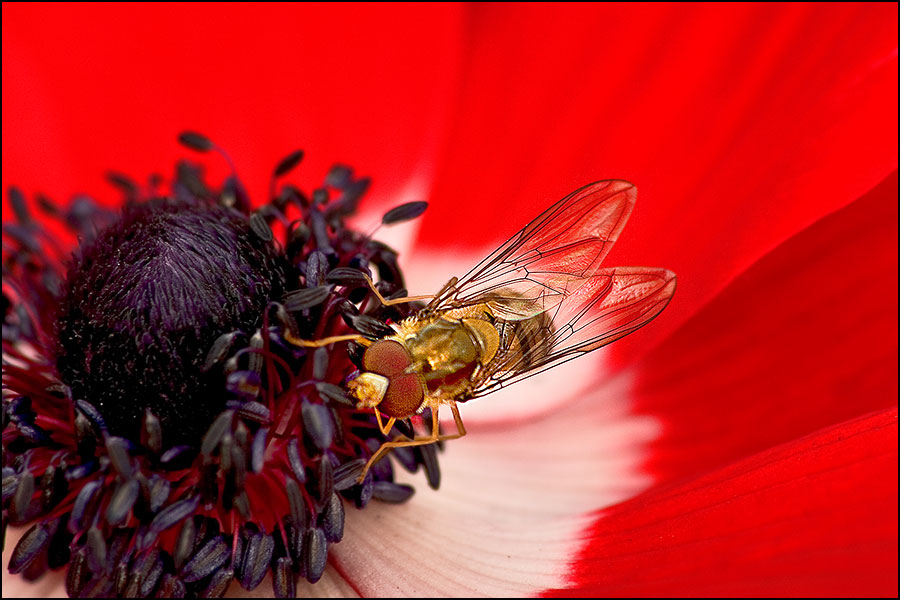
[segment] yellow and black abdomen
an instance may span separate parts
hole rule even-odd
[[[554,329],[550,316],[544,311],[530,318],[518,320],[498,320],[495,325],[500,337],[499,349],[495,358],[496,368],[492,374],[511,372],[515,373],[529,370],[539,363],[551,353],[554,343],[553,337]]]

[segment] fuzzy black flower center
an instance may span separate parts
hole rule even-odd
[[[85,399],[99,409],[111,434],[134,438],[138,434],[145,408],[150,408],[161,421],[165,445],[184,444],[195,445],[227,401],[221,375],[204,374],[202,367],[211,345],[221,334],[237,330],[249,332],[259,327],[268,302],[283,295],[287,268],[271,243],[254,234],[245,215],[226,208],[157,200],[127,209],[122,218],[101,232],[94,241],[82,247],[68,273],[57,320],[57,366],[64,382],[71,387],[74,399]]]

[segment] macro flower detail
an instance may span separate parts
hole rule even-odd
[[[88,399],[102,413],[108,433],[136,439],[144,406],[154,412],[166,434],[166,445],[187,444],[202,434],[222,408],[222,390],[215,389],[222,375],[203,368],[208,351],[222,332],[247,332],[258,328],[270,299],[283,297],[288,268],[270,243],[253,232],[246,217],[226,208],[202,206],[190,202],[158,199],[127,208],[122,218],[105,229],[85,246],[66,277],[57,320],[57,368],[75,398]]]
[[[393,327],[392,334],[367,343],[362,359],[364,371],[348,383],[360,407],[374,407],[380,430],[387,435],[397,419],[405,419],[428,408],[432,417],[431,433],[411,439],[401,435],[386,443],[368,460],[366,470],[388,450],[461,438],[466,432],[457,405],[496,391],[584,355],[636,331],[660,314],[675,293],[676,274],[662,268],[601,266],[626,224],[635,204],[636,188],[624,180],[604,180],[583,186],[556,202],[464,275],[451,278],[423,308]],[[438,415],[441,405],[450,406],[457,432],[441,434]],[[385,305],[410,302],[406,297],[381,302]]]
[[[675,292],[675,275],[666,269],[601,267],[634,208],[636,189],[628,181],[608,180],[586,185],[554,204],[462,277],[453,277],[425,306],[406,294],[394,251],[342,225],[368,184],[337,166],[310,198],[292,186],[275,185],[303,158],[299,150],[283,160],[273,172],[271,202],[250,214],[234,175],[217,192],[205,185],[200,168],[180,163],[171,195],[147,194],[119,175],[112,178],[130,194],[120,217],[85,212],[82,242],[60,284],[53,275],[57,264],[42,259],[32,235],[42,234],[19,191],[11,192],[20,222],[8,258],[12,306],[26,309],[10,315],[3,351],[22,366],[4,373],[9,430],[4,429],[4,506],[15,524],[40,519],[17,543],[8,570],[34,577],[71,561],[66,580],[69,596],[222,595],[234,578],[248,591],[256,588],[270,569],[276,596],[294,596],[297,575],[316,583],[325,569],[328,543],[343,539],[343,495],[363,508],[372,497],[399,502],[411,497],[412,488],[394,483],[388,450],[411,472],[424,464],[431,487],[439,487],[435,444],[466,435],[457,405],[583,355],[632,333],[659,315]],[[381,220],[387,226],[419,217],[428,204],[414,201],[389,210]],[[188,148],[228,155],[201,135],[188,132],[178,138]],[[59,305],[43,322],[33,322],[29,309],[46,295]],[[457,432],[442,434],[438,414],[442,404],[451,408]],[[36,284],[24,276],[31,263],[49,276]],[[38,389],[26,380],[41,366],[45,380]]]
[[[217,190],[206,185],[200,166],[180,162],[169,194],[154,177],[145,188],[117,174],[110,178],[127,194],[121,217],[81,197],[65,209],[42,197],[37,203],[46,218],[56,218],[79,235],[83,243],[70,261],[18,190],[9,191],[18,223],[4,224],[3,421],[3,527],[35,522],[13,550],[8,569],[32,579],[67,564],[66,587],[69,596],[221,596],[233,580],[251,590],[271,571],[275,595],[294,597],[297,576],[315,583],[325,568],[329,545],[343,539],[344,498],[363,509],[372,498],[401,503],[413,494],[412,486],[393,483],[393,464],[383,460],[360,477],[364,463],[384,441],[371,411],[358,411],[340,383],[357,370],[345,345],[304,347],[288,342],[354,331],[370,336],[383,335],[387,319],[403,319],[409,305],[385,307],[364,301],[371,294],[361,273],[378,278],[377,291],[388,297],[405,294],[394,251],[344,226],[344,217],[353,212],[369,183],[344,166],[333,167],[324,185],[309,196],[290,184],[276,185],[303,157],[296,151],[274,169],[271,202],[252,212],[240,182],[232,175]],[[396,452],[396,462],[413,472],[424,465],[430,486],[440,485],[435,446]],[[425,204],[401,205],[384,217],[387,224],[417,217]],[[179,139],[191,149],[224,153],[201,135],[188,133]],[[397,424],[398,430],[414,436],[409,419]]]
[[[274,166],[298,140],[310,152],[283,180],[312,193],[337,158],[373,180],[349,226],[367,232],[395,204],[426,198],[430,206],[419,219],[376,235],[397,251],[410,294],[434,294],[453,275],[461,275],[552,202],[584,183],[616,175],[640,185],[641,201],[607,264],[668,266],[680,276],[677,297],[654,322],[615,344],[459,408],[469,435],[443,445],[440,490],[425,489],[423,471],[410,475],[391,458],[396,482],[416,486],[406,503],[370,502],[360,511],[347,499],[343,541],[328,544],[327,567],[318,583],[296,578],[298,596],[326,597],[897,596],[897,4],[436,4],[399,6],[312,4],[3,4],[3,189],[4,257],[23,232],[8,190],[20,187],[36,220],[45,194],[59,201],[80,194],[59,216],[73,223],[122,209],[120,195],[96,175],[114,166],[146,191],[156,184],[144,175],[176,163],[172,129],[189,123],[228,148],[247,191],[230,193],[242,214],[279,194],[267,191]],[[65,597],[65,571],[53,571],[34,581],[5,568],[33,521],[5,529],[3,597]],[[70,257],[76,236],[52,224],[37,238],[48,260]],[[238,336],[232,346],[226,336],[205,356],[216,371],[251,343]],[[3,273],[7,329],[26,311]],[[205,180],[231,186],[224,161],[205,161]],[[233,583],[228,596],[271,596],[269,580],[250,593]],[[53,296],[35,297],[32,317],[53,313]],[[348,350],[345,342],[327,352],[331,366]],[[275,242],[285,248],[284,228],[271,221]],[[358,333],[341,318],[332,334]],[[449,409],[441,408],[441,426],[454,429]],[[175,527],[160,534],[160,544],[181,532]],[[293,302],[315,301],[319,288]],[[31,267],[26,279],[45,279]]]

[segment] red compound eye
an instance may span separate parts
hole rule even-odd
[[[402,374],[391,377],[388,389],[378,408],[385,415],[402,419],[409,417],[415,414],[422,402],[424,394],[422,382],[417,374]]]
[[[379,340],[370,346],[363,355],[363,367],[367,371],[387,377],[390,381],[388,388],[383,399],[378,405],[378,410],[389,417],[406,418],[415,414],[423,400],[424,392],[422,380],[418,374],[403,372],[412,364],[412,359],[407,349],[400,343],[390,340]]]
[[[398,342],[390,340],[379,340],[370,346],[363,355],[363,366],[365,370],[388,377],[403,372],[412,362],[411,356],[404,346]]]

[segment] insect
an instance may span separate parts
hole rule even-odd
[[[302,345],[317,345],[353,338],[367,346],[362,358],[363,371],[347,384],[359,408],[373,408],[382,434],[388,435],[395,422],[431,409],[431,433],[410,438],[400,435],[385,443],[372,455],[360,476],[361,482],[369,468],[392,448],[421,445],[462,437],[466,432],[457,404],[488,394],[542,372],[615,341],[647,324],[665,308],[675,291],[676,275],[665,268],[600,266],[623,229],[636,201],[636,187],[623,180],[604,180],[584,186],[554,204],[460,278],[454,277],[415,314],[391,326],[395,333],[375,340],[355,335],[334,337]],[[443,435],[439,429],[439,409],[449,405],[457,432]],[[367,278],[368,283],[383,304],[390,305],[420,299],[411,297],[385,300]]]

